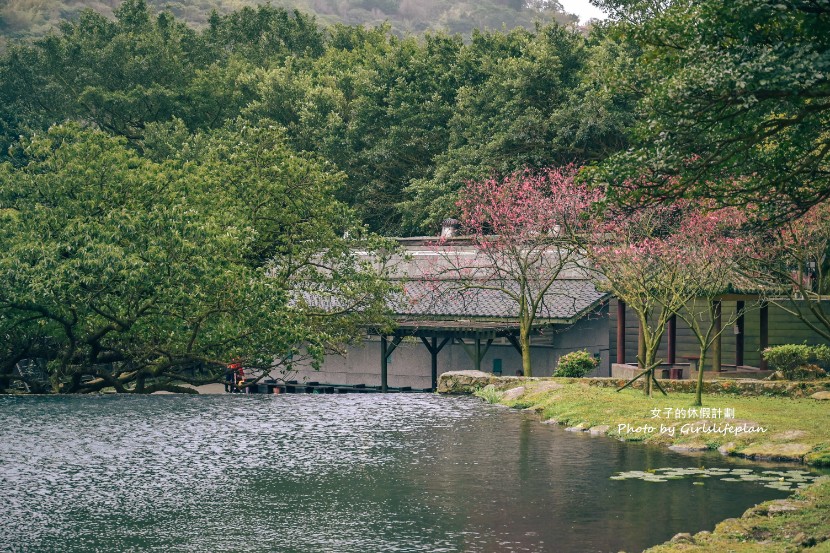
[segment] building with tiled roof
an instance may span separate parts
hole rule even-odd
[[[479,288],[474,281],[455,279],[452,271],[443,271],[442,266],[451,257],[475,268],[478,262],[475,248],[462,237],[436,246],[436,238],[408,238],[399,240],[405,254],[391,261],[391,276],[400,282],[401,293],[389,299],[396,324],[395,330],[387,336],[379,336],[370,331],[362,346],[352,348],[343,356],[329,356],[319,371],[305,370],[299,372],[296,378],[335,384],[387,385],[397,387],[434,388],[438,373],[453,370],[478,369],[505,375],[515,375],[522,367],[517,338],[519,327],[519,305],[506,291],[516,287],[515,283],[486,281]],[[607,374],[609,363],[608,294],[599,290],[584,269],[575,265],[567,268],[546,292],[534,323],[532,357],[534,376],[551,376],[561,355],[583,348],[594,354]]]

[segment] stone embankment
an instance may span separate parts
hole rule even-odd
[[[713,380],[704,382],[703,394],[727,394],[743,396],[772,396],[798,398],[807,397],[830,400],[830,379],[808,382],[774,381],[744,379],[734,380]],[[544,382],[553,379],[517,377],[500,377],[484,372],[471,370],[447,372],[439,376],[438,393],[459,394],[470,394],[490,384],[500,390],[505,390],[529,381]],[[568,380],[595,387],[616,389],[621,387],[628,381],[615,378],[582,378]],[[696,382],[689,380],[660,380],[661,385],[669,392],[682,393],[695,393]],[[642,381],[637,381],[630,387],[641,390],[643,385]]]

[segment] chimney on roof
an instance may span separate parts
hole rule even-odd
[[[460,224],[458,220],[451,218],[447,218],[442,221],[442,226],[440,236],[441,239],[446,239],[455,237]]]

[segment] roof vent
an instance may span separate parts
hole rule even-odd
[[[441,239],[446,239],[451,238],[456,236],[460,224],[458,220],[451,218],[447,218],[442,221],[442,226],[440,236]]]

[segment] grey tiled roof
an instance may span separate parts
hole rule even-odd
[[[506,293],[500,290],[477,288],[461,284],[457,281],[441,281],[415,280],[404,283],[404,297],[394,304],[393,310],[398,316],[450,319],[466,318],[511,319],[518,319],[519,309],[518,303]],[[598,291],[591,280],[575,279],[562,279],[555,282],[546,293],[537,317],[541,319],[568,321],[581,316],[608,295]],[[518,289],[514,283],[506,283],[513,289]]]

